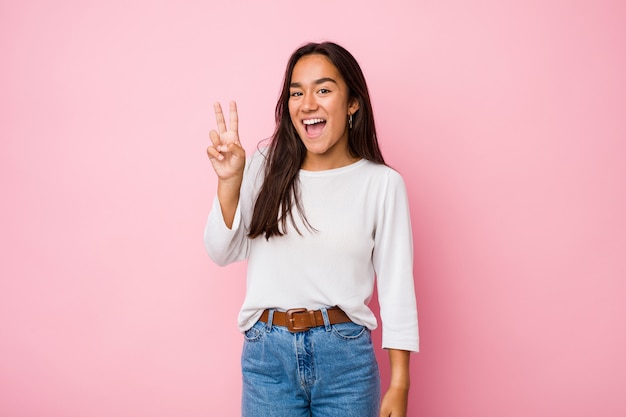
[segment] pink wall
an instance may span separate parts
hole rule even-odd
[[[203,250],[202,231],[216,183],[204,153],[213,124],[212,101],[238,99],[243,142],[249,151],[273,130],[273,108],[286,58],[303,41],[329,39],[342,43],[358,57],[369,81],[385,156],[407,179],[414,219],[417,286],[423,351],[412,359],[411,417],[614,417],[626,415],[626,122],[626,6],[621,1],[385,1],[299,2],[290,0],[233,2],[115,1],[4,1],[0,1],[0,251],[0,417],[92,417],[237,416],[239,408],[239,354],[241,339],[234,322],[244,292],[244,264],[221,269],[212,264]]]

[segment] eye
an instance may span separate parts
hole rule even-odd
[[[330,90],[329,90],[325,88],[321,88],[318,92],[321,94],[325,94],[330,93]]]
[[[293,91],[290,93],[290,97],[298,97],[302,96],[302,92],[297,91]]]

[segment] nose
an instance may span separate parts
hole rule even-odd
[[[317,103],[314,94],[310,93],[305,93],[303,96],[303,101],[302,106],[304,111],[313,111],[317,109]]]

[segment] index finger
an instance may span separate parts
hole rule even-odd
[[[229,122],[230,128],[229,130],[236,132],[238,132],[238,116],[236,102],[231,100],[230,105],[230,118]]]
[[[222,110],[221,105],[219,102],[215,102],[214,105],[214,110],[217,124],[218,132],[221,134],[225,132],[226,132],[226,126],[224,116]]]

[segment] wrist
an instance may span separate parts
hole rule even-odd
[[[236,178],[222,179],[218,179],[217,189],[217,193],[221,200],[238,200],[241,186],[242,182],[242,178]]]
[[[219,178],[218,176],[218,187],[223,188],[235,189],[239,189],[242,183],[243,179],[243,175],[239,174],[226,178]]]
[[[409,391],[410,387],[410,380],[407,374],[406,376],[402,375],[403,376],[396,375],[392,375],[391,378],[389,387],[398,390]]]

